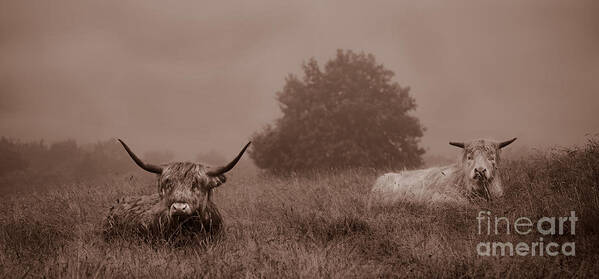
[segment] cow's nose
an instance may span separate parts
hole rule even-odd
[[[176,214],[189,214],[192,212],[188,203],[184,203],[176,202],[171,205],[171,213]]]
[[[474,179],[479,178],[488,178],[488,174],[486,168],[482,167],[477,167],[476,169],[475,167],[472,178]]]

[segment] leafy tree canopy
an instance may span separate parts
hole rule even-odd
[[[304,77],[300,79],[294,75],[289,75],[282,91],[277,92],[276,98],[284,115],[272,125],[268,125],[260,132],[253,135],[253,149],[250,155],[258,167],[276,172],[289,170],[298,171],[313,169],[356,167],[409,168],[421,165],[424,150],[417,145],[424,131],[417,118],[408,113],[416,108],[415,99],[409,95],[409,87],[402,87],[392,80],[394,73],[376,62],[373,55],[348,51],[338,50],[335,58],[327,62],[322,70],[313,58],[303,65]]]

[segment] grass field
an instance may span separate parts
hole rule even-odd
[[[0,278],[41,277],[141,277],[148,278],[183,277],[344,277],[574,277],[592,277],[599,273],[599,164],[599,143],[591,140],[586,146],[548,152],[516,161],[504,161],[506,194],[504,199],[472,208],[443,207],[434,209],[405,203],[392,208],[366,209],[367,194],[375,178],[383,172],[374,170],[348,170],[279,178],[267,176],[236,176],[233,170],[228,182],[217,191],[214,198],[225,219],[226,230],[222,238],[212,242],[199,242],[180,247],[165,243],[149,243],[133,238],[116,238],[106,242],[101,233],[101,222],[112,203],[121,196],[153,193],[156,189],[151,175],[132,180],[119,177],[108,178],[104,181],[65,185],[41,191],[26,191],[2,196],[0,223]],[[507,234],[501,230],[499,235],[479,235],[476,216],[480,210],[490,210],[494,216],[504,216],[512,220],[522,216],[535,220],[545,216],[567,216],[574,210],[578,219],[575,235],[543,236],[534,232],[528,235]],[[542,236],[545,243],[574,241],[576,245],[575,256],[478,256],[476,248],[479,242],[491,241],[532,243]]]

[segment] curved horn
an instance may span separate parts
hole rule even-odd
[[[513,138],[513,139],[502,142],[498,144],[499,149],[500,149],[507,146],[508,145],[515,141],[518,138]]]
[[[461,142],[449,142],[449,144],[457,147],[464,148],[465,146],[465,144]]]
[[[237,156],[236,158],[231,161],[231,162],[224,166],[216,168],[213,170],[207,172],[206,174],[209,176],[216,176],[221,175],[227,172],[233,168],[238,162],[248,147],[251,143],[251,141],[249,141]]]
[[[117,139],[123,146],[127,152],[136,164],[143,169],[149,172],[160,174],[162,173],[162,169],[161,167],[150,164],[146,164],[139,159],[130,149],[121,139]]]

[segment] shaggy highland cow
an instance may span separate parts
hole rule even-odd
[[[500,150],[516,140],[515,138],[507,141],[501,142],[479,139],[468,143],[450,142],[451,145],[459,147],[463,150],[461,157],[457,164],[420,170],[406,171],[398,173],[388,173],[378,178],[371,191],[369,206],[384,205],[390,205],[402,201],[429,204],[447,203],[468,204],[483,199],[489,201],[494,197],[502,197],[503,189],[499,165],[500,161]]]
[[[137,165],[146,171],[157,174],[158,193],[150,195],[129,197],[120,200],[113,206],[104,222],[104,231],[106,235],[117,233],[130,232],[146,236],[155,236],[168,239],[178,235],[193,235],[202,234],[208,236],[218,234],[222,227],[222,218],[211,198],[213,189],[224,183],[227,178],[223,175],[236,165],[251,142],[247,144],[231,162],[222,167],[212,168],[199,163],[183,162],[176,162],[158,166],[145,163],[138,158],[123,141],[119,140],[126,151]]]

